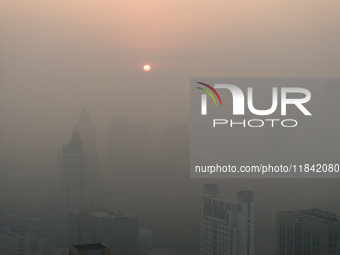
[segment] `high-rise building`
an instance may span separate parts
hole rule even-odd
[[[241,191],[237,192],[237,198],[235,202],[219,196],[219,185],[215,184],[206,184],[204,187],[202,199],[202,208],[200,238],[200,255],[254,255],[254,219],[255,213],[254,209],[253,192],[249,191]]]
[[[8,227],[1,227],[0,230],[0,255],[31,255],[30,231],[28,231],[21,229],[15,230]]]
[[[109,126],[108,131],[108,166],[111,168],[119,163],[136,163],[136,160],[144,159],[147,155],[147,129],[145,126],[135,125],[130,124],[128,120],[127,116],[113,116],[112,121]]]
[[[69,250],[69,255],[110,255],[110,248],[105,245],[101,243],[94,243],[92,244],[73,245],[72,245]]]
[[[112,254],[127,255],[133,255],[138,249],[138,218],[132,215],[116,210],[87,210],[80,213],[74,214],[73,213],[69,214],[69,240],[72,245],[78,244],[95,243],[99,242],[103,243],[109,247]]]
[[[318,209],[310,209],[306,210],[284,211],[277,212],[276,229],[276,255],[301,255],[305,254],[314,255],[340,255],[340,221],[336,214]]]
[[[65,214],[71,212],[80,210],[88,208],[89,204],[88,187],[88,182],[87,159],[86,154],[83,148],[82,141],[79,132],[72,132],[72,138],[68,144],[63,147],[63,158],[62,181],[63,209]]]
[[[85,107],[82,112],[79,116],[78,121],[75,125],[75,129],[79,132],[82,138],[83,142],[83,147],[87,149],[91,149],[95,150],[96,148],[96,127],[92,121],[90,115],[87,111]]]
[[[98,185],[98,153],[96,147],[96,128],[94,124],[91,120],[91,116],[88,114],[85,107],[83,111],[79,116],[78,121],[75,125],[75,130],[80,133],[81,138],[83,142],[83,148],[87,155],[87,159],[88,181],[88,185],[89,199],[90,205],[94,206],[97,197]]]

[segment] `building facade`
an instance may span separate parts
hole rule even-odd
[[[63,208],[65,214],[76,211],[85,209],[89,207],[88,181],[87,160],[87,156],[83,148],[82,141],[80,138],[80,132],[72,132],[72,138],[68,144],[63,147],[63,155],[62,178],[62,186]]]
[[[78,244],[95,243],[99,242],[103,243],[109,247],[112,254],[123,255],[132,255],[136,253],[138,249],[138,219],[132,215],[116,210],[89,210],[74,214],[69,214],[69,232],[70,244],[74,245]]]
[[[241,191],[237,192],[237,198],[235,202],[219,196],[219,185],[215,184],[206,184],[204,188],[202,199],[202,206],[200,238],[200,255],[254,255],[254,236],[255,226],[254,218],[255,214],[253,196],[253,192],[249,191]]]
[[[31,234],[29,231],[23,230],[22,229],[16,230],[11,229],[8,227],[1,227],[0,230],[0,255],[31,255],[31,241],[30,243]]]
[[[139,249],[145,251],[151,251],[153,248],[153,233],[151,230],[147,229],[139,229],[138,235],[138,239]]]
[[[276,255],[340,255],[340,222],[336,215],[336,214],[318,209],[307,209],[309,210],[283,211],[277,213],[276,234]]]
[[[75,125],[75,130],[80,133],[81,138],[83,142],[83,148],[87,155],[87,162],[88,180],[88,184],[89,202],[91,206],[95,206],[95,202],[97,198],[98,194],[97,195],[98,187],[98,153],[96,147],[96,125],[92,122],[91,117],[85,107],[83,111],[79,116],[78,121]]]

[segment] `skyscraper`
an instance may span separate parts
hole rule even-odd
[[[276,255],[298,255],[302,254],[319,255],[340,255],[340,221],[337,217],[336,214],[318,209],[309,209],[307,210],[283,211],[277,213],[276,228]]]
[[[126,213],[116,210],[87,210],[82,212],[69,214],[69,230],[70,244],[81,244],[101,242],[108,246],[110,249],[112,254],[129,255],[133,255],[138,249],[138,218]]]
[[[87,111],[85,107],[82,112],[78,117],[78,121],[75,125],[75,129],[79,132],[82,138],[84,148],[89,149],[95,150],[96,148],[96,127],[92,121],[90,115]]]
[[[75,211],[88,208],[89,204],[88,187],[88,180],[87,161],[86,154],[83,149],[82,141],[78,132],[72,132],[72,138],[68,144],[63,147],[63,158],[62,181],[63,209],[65,214]]]
[[[249,191],[241,191],[237,192],[237,198],[235,202],[219,196],[219,185],[215,184],[204,185],[202,200],[202,212],[201,219],[200,242],[200,255],[254,255],[254,219],[255,213],[254,209],[253,192]]]
[[[75,130],[80,133],[81,138],[83,142],[83,148],[87,155],[87,159],[88,181],[88,185],[89,199],[90,205],[94,205],[95,201],[97,197],[98,185],[98,155],[96,147],[96,128],[94,124],[91,120],[91,116],[88,114],[85,107],[83,111],[79,116],[78,121],[75,125]]]

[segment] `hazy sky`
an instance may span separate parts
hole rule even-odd
[[[86,107],[97,127],[98,135],[98,144],[104,152],[107,127],[113,114],[126,114],[135,123],[152,118],[166,124],[170,120],[189,121],[189,77],[339,77],[340,69],[340,0],[244,0],[217,0],[213,1],[193,0],[120,0],[112,1],[96,0],[53,1],[33,0],[29,1],[1,0],[1,39],[0,43],[1,83],[0,105],[2,154],[26,158],[44,156],[54,158],[57,148],[66,143],[80,112]],[[147,73],[141,70],[146,63],[151,65],[152,70]]]

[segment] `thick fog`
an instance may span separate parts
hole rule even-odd
[[[340,69],[340,2],[336,0],[323,1],[269,0],[247,1],[225,0],[207,1],[181,0],[78,1],[34,1],[0,0],[0,109],[1,211],[7,215],[28,211],[34,215],[42,215],[60,211],[60,152],[70,139],[81,114],[85,108],[95,126],[98,167],[98,180],[94,205],[98,208],[115,208],[130,212],[139,217],[139,224],[154,231],[155,246],[188,254],[197,254],[199,247],[199,226],[202,184],[213,181],[220,184],[222,194],[233,198],[236,191],[244,189],[255,191],[257,217],[256,227],[258,243],[274,250],[275,211],[317,207],[340,214],[339,180],[198,180],[189,178],[189,134],[190,78],[252,77],[295,78],[338,78]],[[131,139],[129,158],[122,161],[112,159],[110,152],[110,126],[115,120],[114,116],[126,116],[130,134],[113,125],[114,132]],[[25,204],[25,188],[39,186],[48,193],[46,208],[41,211],[32,205]],[[150,64],[150,72],[143,72],[143,64]]]

